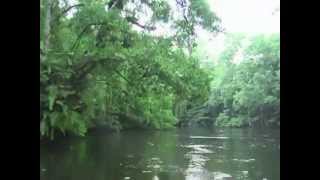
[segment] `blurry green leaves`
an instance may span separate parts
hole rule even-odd
[[[121,53],[117,53],[116,51],[115,56],[116,57],[117,57],[121,59],[126,59],[125,55]]]
[[[44,121],[40,121],[40,132],[41,136],[45,136],[48,131],[49,131],[48,128],[47,123]]]
[[[171,95],[169,94],[163,95],[165,94],[159,95],[161,94],[148,94],[148,95],[144,97],[138,98],[138,102],[139,106],[145,109],[144,111],[144,115],[147,121],[146,123],[151,127],[158,129],[167,128],[171,126],[176,123],[176,119],[173,115],[172,108],[172,104],[173,100]]]
[[[80,9],[82,10],[77,11],[74,16],[73,19],[75,22],[74,24],[79,27],[79,26],[89,24],[100,22],[104,22],[107,19],[108,15],[115,15],[115,13],[106,13],[106,11],[103,5],[100,3],[96,1],[85,1],[85,6]]]
[[[121,2],[124,6],[128,1],[122,0],[119,5],[111,9],[106,8],[106,1],[79,0],[84,5],[77,8],[72,17],[68,18],[62,18],[52,24],[50,44],[50,49],[44,54],[46,61],[41,61],[40,78],[40,101],[41,109],[40,132],[42,136],[53,138],[58,133],[66,134],[85,135],[87,129],[101,125],[119,130],[133,125],[129,119],[121,119],[118,114],[132,114],[139,117],[135,125],[139,124],[144,127],[161,128],[168,128],[173,126],[178,119],[173,114],[175,101],[181,100],[190,101],[196,104],[202,104],[208,97],[210,80],[208,72],[200,68],[197,57],[189,56],[181,49],[174,46],[176,39],[171,37],[154,37],[145,33],[141,33],[133,30],[131,24],[126,17],[125,10],[121,8]],[[158,21],[169,23],[172,14],[168,2],[163,0],[143,1],[152,11],[151,23]],[[191,24],[180,21],[182,38],[187,39],[190,34]],[[204,4],[198,4],[193,7],[201,12]],[[52,16],[57,16],[63,9],[56,8]],[[130,20],[140,20],[133,16]],[[45,45],[41,39],[41,48]]]
[[[220,31],[220,20],[210,9],[208,4],[206,0],[190,0],[191,4],[190,8],[191,8],[192,13],[194,13],[195,18],[194,18],[196,23],[200,25],[204,28],[212,32],[215,32]]]
[[[234,60],[234,57],[239,50],[241,50],[242,47],[243,49],[243,42],[246,38],[246,36],[242,33],[235,33],[231,34],[227,34],[225,42],[225,49],[221,54],[219,58],[219,61],[228,65]]]
[[[56,86],[49,86],[48,89],[48,96],[49,110],[51,111],[53,110],[53,106],[55,101],[58,94],[58,90]]]
[[[159,0],[161,1],[152,1],[151,4],[151,9],[153,10],[153,14],[152,18],[155,22],[155,20],[160,20],[164,22],[168,22],[170,15],[170,7],[167,1],[163,0]]]
[[[280,45],[280,38],[278,34],[272,34],[270,35],[258,35],[251,38],[252,43],[249,46],[245,51],[248,56],[253,55],[258,55],[260,54],[266,57],[268,57],[269,61],[280,60],[277,58],[280,58],[280,53],[279,49]],[[273,57],[273,59],[272,59],[269,57]]]
[[[227,47],[220,57],[220,62],[216,68],[214,74],[216,75],[214,79],[210,101],[210,103],[216,107],[222,105],[224,108],[216,118],[216,124],[220,126],[236,126],[247,125],[251,123],[264,122],[266,121],[273,125],[278,124],[280,110],[278,110],[280,101],[280,78],[279,74],[280,70],[279,47],[279,35],[260,35],[249,39],[249,44],[246,48],[241,42],[248,39],[242,34],[236,34],[227,37]],[[232,61],[233,55],[239,48],[244,48],[244,54],[243,59],[240,64],[233,64]]]

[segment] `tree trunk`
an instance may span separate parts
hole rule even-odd
[[[51,12],[52,0],[46,0],[45,8],[46,14],[45,19],[44,36],[44,49],[43,49],[45,53],[48,51],[50,44],[50,39],[51,23]]]

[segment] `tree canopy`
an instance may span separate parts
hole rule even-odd
[[[247,37],[242,34],[233,34],[228,36],[230,40],[226,47],[225,51],[220,54],[219,63],[214,69],[214,78],[212,85],[210,99],[210,103],[214,112],[213,118],[216,125],[221,126],[272,126],[280,125],[280,43],[279,34],[265,35],[259,35],[251,38]],[[234,62],[237,52],[241,52],[242,56],[238,57],[238,63]]]
[[[196,28],[203,28],[211,32],[220,32],[219,18],[209,9],[205,0],[177,0],[173,1],[157,0],[79,0],[73,4],[65,0],[41,0],[40,39],[40,137],[49,137],[54,138],[57,133],[66,134],[85,135],[89,128],[100,126],[106,126],[118,130],[131,127],[154,128],[170,128],[177,122],[177,117],[184,111],[179,108],[182,104],[189,104],[193,106],[201,104],[208,98],[210,87],[210,79],[207,71],[200,68],[199,61],[192,51],[195,46]],[[171,27],[170,34],[157,35],[157,31],[165,24]]]

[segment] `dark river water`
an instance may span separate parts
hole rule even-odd
[[[89,135],[83,138],[65,138],[58,140],[53,143],[40,145],[40,174],[41,180],[213,180],[217,179],[252,180],[280,180],[280,131],[275,129],[256,130],[250,129],[215,129],[191,128],[189,129],[179,129],[164,131],[146,131],[136,130],[124,131],[120,133],[103,133]]]

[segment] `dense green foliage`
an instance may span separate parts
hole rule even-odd
[[[56,133],[84,135],[90,127],[104,126],[119,130],[123,128],[134,127],[166,128],[171,127],[177,122],[177,117],[186,110],[178,107],[184,104],[200,105],[208,98],[210,86],[209,85],[210,79],[207,72],[200,68],[198,60],[193,54],[191,49],[195,47],[195,27],[201,27],[211,32],[220,32],[219,20],[209,9],[204,0],[174,0],[178,14],[173,15],[169,1],[161,0],[80,0],[76,4],[70,5],[69,1],[47,0],[41,0],[40,39],[40,131],[41,137],[54,137]],[[151,35],[157,28],[160,22],[172,25],[172,35],[160,36]]]
[[[246,126],[273,126],[280,125],[280,54],[279,45],[280,41],[279,34],[269,35],[261,35],[249,38],[241,34],[228,35],[228,43],[225,50],[220,56],[218,65],[214,69],[214,80],[212,83],[212,91],[210,99],[212,114],[215,125],[222,126],[231,126],[235,127]],[[238,56],[238,61],[236,54],[242,50],[242,56]]]

